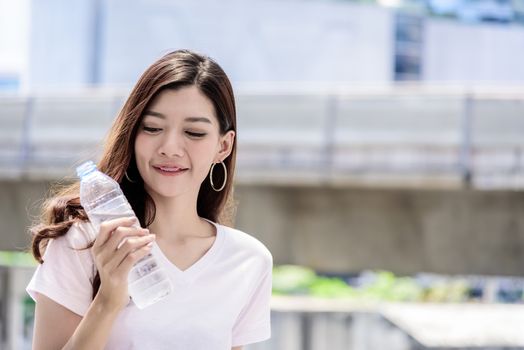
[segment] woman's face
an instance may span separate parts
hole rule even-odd
[[[224,160],[231,153],[235,132],[230,131],[221,137],[219,130],[219,125],[212,102],[195,86],[189,86],[174,90],[164,90],[153,99],[151,104],[145,111],[136,136],[134,148],[138,170],[144,181],[145,189],[153,198],[164,197],[174,197],[191,191],[196,196],[202,183],[206,178],[212,163]]]

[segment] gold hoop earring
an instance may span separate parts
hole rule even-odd
[[[217,192],[219,192],[223,190],[226,184],[227,180],[227,168],[224,162],[222,161],[219,163],[223,166],[224,172],[224,181],[222,185],[219,189],[215,188],[213,178],[213,174],[214,168],[217,163],[213,163],[211,167],[210,174],[210,179],[211,187]]]
[[[124,174],[125,178],[131,183],[136,183],[136,181],[130,180],[132,179],[128,176],[127,171],[127,169]]]

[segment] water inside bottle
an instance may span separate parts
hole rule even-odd
[[[125,217],[135,217],[134,211],[130,210],[125,212],[113,212],[99,211],[95,211],[89,214],[89,218],[93,226],[98,230],[102,222],[109,220]],[[137,222],[131,226],[139,228],[140,224]]]

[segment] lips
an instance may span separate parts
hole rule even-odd
[[[170,164],[166,165],[153,165],[153,168],[163,174],[179,174],[189,169],[183,167],[179,165],[173,165]]]
[[[186,170],[181,168],[175,167],[156,167],[156,168],[161,170],[164,171],[174,172],[183,170]]]

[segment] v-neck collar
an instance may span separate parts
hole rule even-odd
[[[156,256],[160,259],[162,263],[167,269],[168,274],[174,278],[173,282],[176,284],[183,283],[192,283],[199,273],[215,259],[223,243],[225,237],[221,225],[204,218],[207,221],[214,225],[216,230],[216,237],[210,249],[198,260],[185,270],[182,270],[168,259],[155,242],[152,249],[154,256]]]

